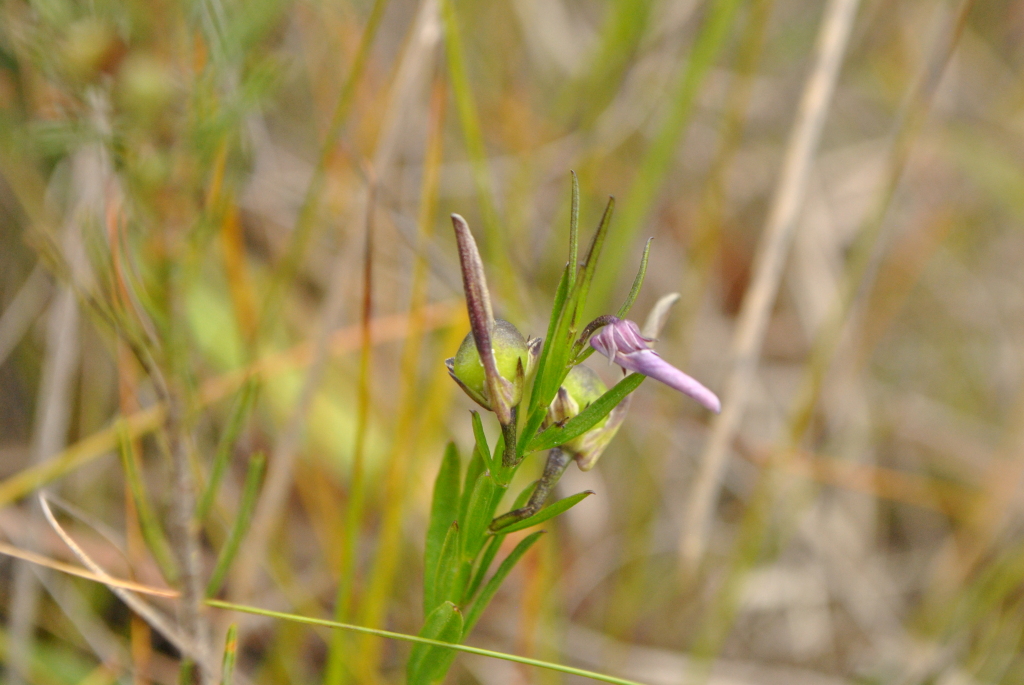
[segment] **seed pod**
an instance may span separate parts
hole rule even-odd
[[[531,370],[539,349],[538,340],[527,341],[514,325],[502,319],[495,319],[489,336],[495,367],[505,392],[504,400],[510,408],[518,405],[521,401],[526,378]],[[480,355],[472,330],[464,339],[455,357],[445,361],[450,375],[471,398],[486,409],[493,410],[486,370]]]
[[[549,407],[545,425],[560,424],[574,417],[606,392],[607,388],[595,372],[585,366],[579,365],[572,368]],[[584,471],[592,468],[614,436],[626,415],[629,403],[628,396],[605,417],[587,432],[560,446],[562,450],[570,454],[575,458],[580,469]]]

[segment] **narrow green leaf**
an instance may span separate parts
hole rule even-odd
[[[569,267],[568,290],[572,290],[575,286],[578,263],[578,229],[579,207],[579,197],[580,193],[578,179],[575,171],[571,171],[572,187],[571,199],[569,247]]]
[[[535,436],[527,446],[526,453],[553,448],[563,444],[588,431],[612,411],[627,395],[635,390],[646,377],[642,374],[632,372],[577,415],[560,427],[552,426]]]
[[[215,596],[219,591],[249,527],[260,489],[266,461],[265,456],[262,452],[257,452],[251,457],[238,512],[227,539],[221,550],[206,589],[206,595],[210,597]]]
[[[505,537],[504,535],[492,535],[486,544],[474,571],[472,578],[464,597],[464,601],[468,602],[472,600],[483,581]]]
[[[471,411],[473,429],[476,448],[487,462],[491,461],[491,454],[483,428],[479,412],[475,411]],[[488,462],[487,466],[491,465]]]
[[[435,578],[435,592],[427,604],[432,612],[444,601],[454,601],[459,593],[459,578],[461,566],[460,552],[462,544],[459,523],[453,522],[448,529],[439,558]]]
[[[635,301],[643,283],[646,273],[651,245],[653,238],[649,238],[646,243],[643,253],[640,266],[630,291],[625,301],[616,314],[617,318],[622,319],[626,317]]]
[[[610,224],[615,205],[615,197],[610,197],[588,251],[577,285],[577,294],[570,304],[573,311],[572,326],[573,334],[578,325],[587,301],[591,285],[599,258],[603,248]]]
[[[530,411],[517,449],[521,449],[520,457],[530,450],[526,447],[533,441],[532,436],[540,427],[548,406],[557,392],[568,371],[573,346],[596,267],[608,230],[615,203],[614,198],[610,198],[592,240],[575,286],[568,295],[554,331],[545,342],[546,359],[543,368],[538,368]]]
[[[507,534],[528,528],[544,522],[568,510],[587,497],[595,493],[588,490],[559,500],[543,508],[533,516],[511,524],[501,529],[499,534]]]
[[[461,473],[459,453],[455,444],[450,442],[446,448],[434,487],[424,555],[424,616],[428,615],[433,607],[428,605],[436,595],[435,583],[438,564],[445,537],[451,524],[457,520],[460,495],[460,479]]]
[[[484,532],[489,524],[493,513],[488,511],[492,500],[498,487],[493,476],[488,473],[483,473],[476,481],[476,485],[473,489],[473,494],[469,500],[469,506],[466,511],[466,535],[463,541],[463,560],[472,562],[484,541]]]
[[[478,563],[465,597],[467,602],[474,597],[489,569],[501,545],[505,538],[504,534],[499,533],[491,536]],[[524,507],[536,487],[538,481],[534,481],[520,492],[510,510],[515,510]]]
[[[538,531],[523,539],[503,561],[484,587],[479,596],[469,609],[466,618],[463,636],[468,635],[499,588],[516,564],[535,542],[543,535],[545,531]]]
[[[237,624],[232,623],[228,629],[225,641],[225,645],[222,662],[222,668],[221,685],[232,685],[237,655]]]
[[[479,477],[470,499],[466,514],[463,538],[463,550],[462,561],[471,565],[486,540],[486,533],[497,504],[494,500],[497,493],[499,496],[503,491],[498,487],[490,473],[485,473]]]
[[[442,679],[454,659],[456,652],[452,649],[430,645],[418,644],[413,649],[407,663],[407,685],[429,685]],[[464,623],[462,614],[456,605],[450,602],[445,602],[439,606],[429,615],[419,636],[444,642],[458,643],[464,631]]]
[[[555,333],[564,309],[565,302],[570,289],[569,285],[570,275],[575,273],[575,268],[570,262],[565,268],[560,279],[552,309],[546,337],[544,339],[541,352],[537,363],[537,367],[528,405],[527,417],[534,414],[541,400],[541,379],[545,378],[546,370],[555,340]]]
[[[211,468],[209,479],[196,507],[196,516],[199,521],[205,521],[216,498],[217,491],[231,459],[232,450],[243,427],[254,405],[259,385],[255,378],[250,378],[239,391],[226,424],[218,442]]]
[[[138,514],[140,529],[146,546],[152,554],[166,580],[172,584],[178,579],[178,569],[169,542],[152,506],[149,496],[139,472],[138,457],[134,450],[134,445],[123,422],[118,422],[119,453],[128,486]]]
[[[470,504],[470,499],[478,482],[481,475],[487,472],[486,462],[488,455],[482,454],[474,448],[472,455],[471,455],[461,493],[458,518],[460,522],[466,521],[468,508]]]

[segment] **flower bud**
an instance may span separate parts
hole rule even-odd
[[[715,394],[696,380],[662,359],[658,353],[648,345],[654,340],[643,335],[636,323],[629,320],[621,320],[614,317],[602,317],[606,320],[603,328],[590,339],[590,345],[597,351],[608,358],[610,363],[616,363],[625,370],[640,373],[653,378],[692,398],[708,409],[716,413],[721,412],[721,402]]]
[[[539,338],[527,341],[514,325],[502,319],[496,319],[489,335],[497,371],[503,383],[507,406],[516,407],[521,401],[526,378],[529,374],[539,351]],[[472,331],[465,337],[455,357],[447,360],[446,365],[452,377],[473,400],[489,410],[494,409],[489,395],[486,373]]]
[[[577,415],[606,392],[607,388],[595,372],[585,366],[579,365],[572,368],[563,382],[555,398],[549,407],[545,425],[561,424]],[[596,424],[587,432],[560,446],[562,450],[574,456],[580,469],[584,471],[590,470],[614,436],[625,417],[629,402],[628,396],[603,419]]]

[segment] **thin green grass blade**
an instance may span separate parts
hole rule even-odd
[[[144,542],[153,556],[166,580],[173,584],[178,579],[178,570],[169,542],[154,510],[138,469],[138,459],[131,439],[122,421],[118,423],[118,433],[119,453],[127,483],[135,505]]]
[[[428,615],[432,608],[430,604],[437,604],[433,599],[436,595],[435,585],[439,559],[449,527],[457,521],[460,496],[460,460],[458,450],[454,443],[448,443],[435,483],[432,501],[424,554],[424,616]]]
[[[470,632],[505,579],[514,567],[530,547],[543,535],[546,531],[537,531],[522,540],[503,561],[484,587],[476,601],[473,603],[466,616],[463,638]]]
[[[250,378],[243,386],[239,392],[233,406],[227,423],[219,439],[212,465],[208,482],[197,504],[196,516],[199,521],[205,521],[215,500],[220,483],[231,459],[232,449],[251,410],[255,403],[258,387],[258,383],[255,378]]]
[[[420,644],[414,646],[407,663],[407,685],[430,685],[442,679],[457,653],[449,648]],[[431,613],[420,632],[420,636],[441,642],[457,643],[461,638],[464,630],[463,615],[457,606],[451,602],[445,602]]]
[[[450,644],[440,641],[422,637],[328,620],[281,612],[217,600],[207,600],[206,605],[215,608],[257,615],[304,624],[354,632],[419,644],[432,645],[462,652],[504,660],[586,678],[615,685],[644,685],[639,682],[546,661],[459,644]]]
[[[215,596],[220,590],[229,569],[248,530],[256,504],[265,469],[266,459],[262,452],[257,452],[251,458],[245,481],[243,492],[237,515],[233,524],[227,540],[221,550],[206,589],[207,597]]]
[[[612,411],[624,398],[638,387],[647,376],[637,373],[631,373],[620,381],[584,410],[560,427],[552,426],[534,437],[527,447],[526,453],[553,448],[563,444],[588,431]]]
[[[588,490],[557,501],[545,507],[531,517],[511,524],[497,531],[502,534],[507,534],[528,528],[544,522],[568,510],[590,495],[595,494],[593,491]]]
[[[226,635],[224,652],[222,662],[222,668],[221,685],[233,685],[235,667],[237,656],[237,623],[232,623],[229,627]]]

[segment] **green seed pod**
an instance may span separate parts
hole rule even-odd
[[[599,398],[607,391],[607,387],[594,371],[585,366],[579,365],[572,368],[563,382],[555,398],[549,407],[545,425],[560,424],[574,417]],[[562,445],[561,449],[573,455],[580,469],[585,471],[591,469],[617,431],[625,416],[629,401],[628,396],[603,419],[585,433]]]
[[[490,337],[498,374],[506,384],[508,407],[516,407],[521,401],[526,377],[530,372],[539,347],[536,340],[527,341],[515,326],[503,319],[495,319]],[[471,331],[465,337],[455,357],[446,361],[450,375],[472,399],[487,409],[492,409],[492,404],[488,395],[486,373],[473,335]]]

